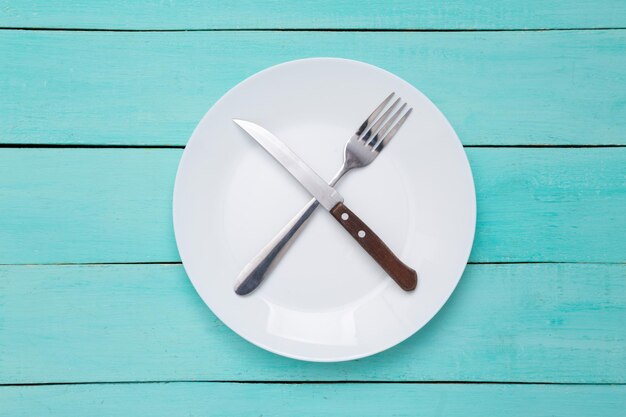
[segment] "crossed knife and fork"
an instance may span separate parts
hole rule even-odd
[[[411,113],[412,107],[405,111],[407,104],[403,104],[398,108],[402,99],[398,98],[386,109],[395,93],[391,93],[369,116],[346,143],[343,165],[328,184],[285,144],[264,128],[252,122],[238,119],[232,120],[255,140],[271,155],[314,197],[242,270],[235,286],[235,292],[240,295],[248,294],[256,289],[264,279],[270,267],[287,248],[287,244],[320,204],[327,210],[404,291],[413,291],[417,284],[417,274],[413,269],[403,263],[372,230],[343,203],[343,198],[333,187],[350,170],[364,167],[372,163],[399,130]]]

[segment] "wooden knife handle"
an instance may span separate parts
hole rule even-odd
[[[374,232],[360,219],[349,209],[342,203],[338,203],[330,212],[335,218],[350,234],[371,256],[404,291],[411,291],[415,289],[417,284],[417,272],[402,262]]]

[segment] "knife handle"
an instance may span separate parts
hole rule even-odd
[[[387,273],[404,291],[411,291],[415,289],[417,284],[417,275],[415,270],[404,264],[372,230],[347,207],[342,203],[338,203],[330,212],[333,216]]]

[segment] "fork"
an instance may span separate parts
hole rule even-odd
[[[394,112],[401,99],[397,98],[382,115],[378,118],[396,93],[392,92],[368,117],[359,127],[352,137],[347,141],[344,151],[344,159],[341,167],[328,184],[334,186],[345,174],[353,169],[365,167],[375,160],[380,153],[396,134],[411,113],[412,107],[402,114],[407,105],[403,104]],[[290,242],[320,204],[316,199],[311,199],[305,207],[288,223],[281,230],[244,268],[239,275],[235,287],[235,292],[240,295],[246,295],[253,291],[260,285],[277,259],[284,254]]]

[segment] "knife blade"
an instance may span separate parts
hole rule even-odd
[[[387,273],[404,291],[413,291],[417,284],[417,275],[414,270],[402,262],[376,234],[344,204],[344,200],[340,193],[328,184],[296,154],[292,150],[269,131],[255,123],[239,119],[232,120],[256,141],[271,155],[333,216],[356,241]]]

